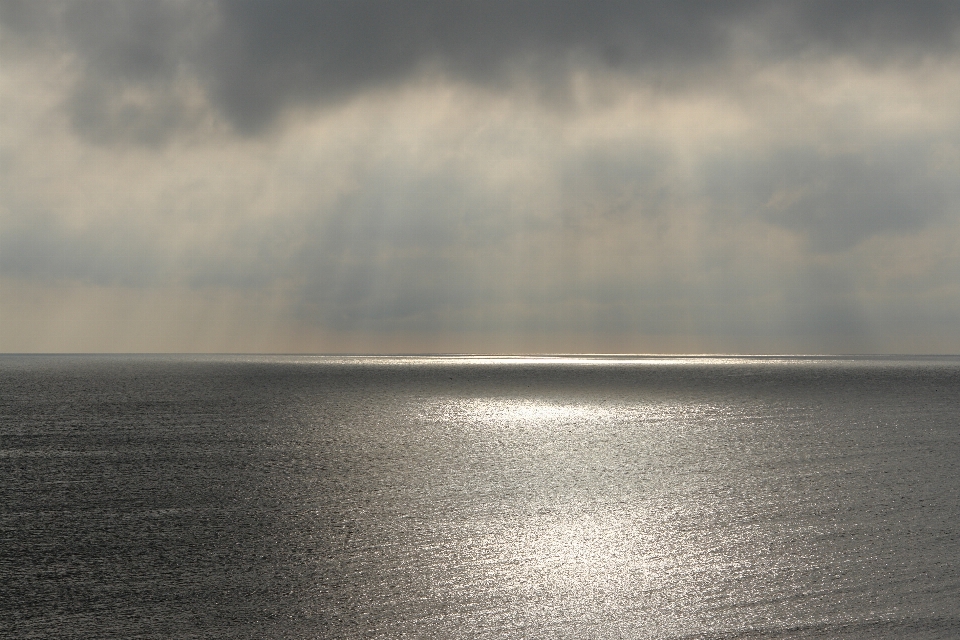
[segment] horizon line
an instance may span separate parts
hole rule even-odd
[[[523,353],[501,352],[474,353],[462,352],[255,352],[174,352],[37,352],[0,352],[0,357],[9,356],[192,356],[299,357],[402,358],[513,358],[517,359],[534,358],[741,358],[893,358],[916,357],[960,357],[960,353],[936,353],[928,352],[906,353],[884,353],[880,352],[860,353],[738,353],[624,353],[602,352],[529,352]]]

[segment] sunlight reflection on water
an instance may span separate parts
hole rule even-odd
[[[465,430],[473,440],[472,456],[483,458],[483,465],[499,467],[500,473],[485,480],[503,487],[499,509],[483,520],[474,521],[450,541],[465,555],[469,584],[484,585],[478,592],[509,594],[516,615],[543,624],[569,625],[573,621],[582,628],[619,634],[625,621],[641,613],[658,618],[663,625],[676,625],[689,591],[696,588],[688,571],[696,567],[697,578],[714,572],[714,558],[682,531],[690,515],[683,502],[684,487],[690,484],[685,476],[662,471],[676,467],[678,438],[687,426],[714,412],[710,406],[679,406],[668,403],[485,397],[448,399],[419,408],[420,419],[441,429]]]
[[[483,398],[443,403],[439,408],[443,420],[459,419],[479,428],[502,427],[529,428],[533,426],[541,427],[563,425],[591,426],[600,423],[608,422],[614,417],[627,420],[640,416],[639,408],[612,407],[579,403],[566,403],[537,399],[517,399]]]
[[[514,393],[509,387],[498,387],[499,393],[434,394],[424,397],[397,396],[377,408],[391,416],[390,422],[376,422],[379,412],[355,423],[371,477],[389,478],[391,483],[364,508],[377,535],[366,539],[358,561],[403,559],[395,568],[372,565],[365,576],[412,572],[406,580],[426,589],[416,600],[445,604],[423,614],[409,631],[453,635],[454,620],[502,630],[513,625],[577,637],[631,636],[669,637],[764,622],[766,612],[778,605],[784,624],[803,612],[769,600],[769,592],[802,588],[806,562],[795,552],[784,554],[776,528],[757,526],[761,511],[775,499],[759,482],[747,452],[768,456],[780,450],[767,432],[772,420],[761,405],[743,400],[732,406],[721,397],[694,396],[678,401],[667,395],[620,393]],[[778,505],[781,512],[792,508],[788,498]],[[367,584],[372,593],[387,587]]]

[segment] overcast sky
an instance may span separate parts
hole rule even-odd
[[[0,0],[0,351],[825,353],[960,352],[960,4],[954,1],[710,2],[463,0],[270,2],[138,1],[41,2]]]

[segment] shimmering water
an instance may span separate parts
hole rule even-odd
[[[4,637],[129,637],[722,638],[733,637],[960,638],[960,358],[760,359],[717,358],[393,358],[0,356],[0,634]]]

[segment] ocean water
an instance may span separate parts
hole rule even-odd
[[[958,638],[960,632],[960,358],[640,358],[1,356],[0,361],[0,637],[458,638]]]

